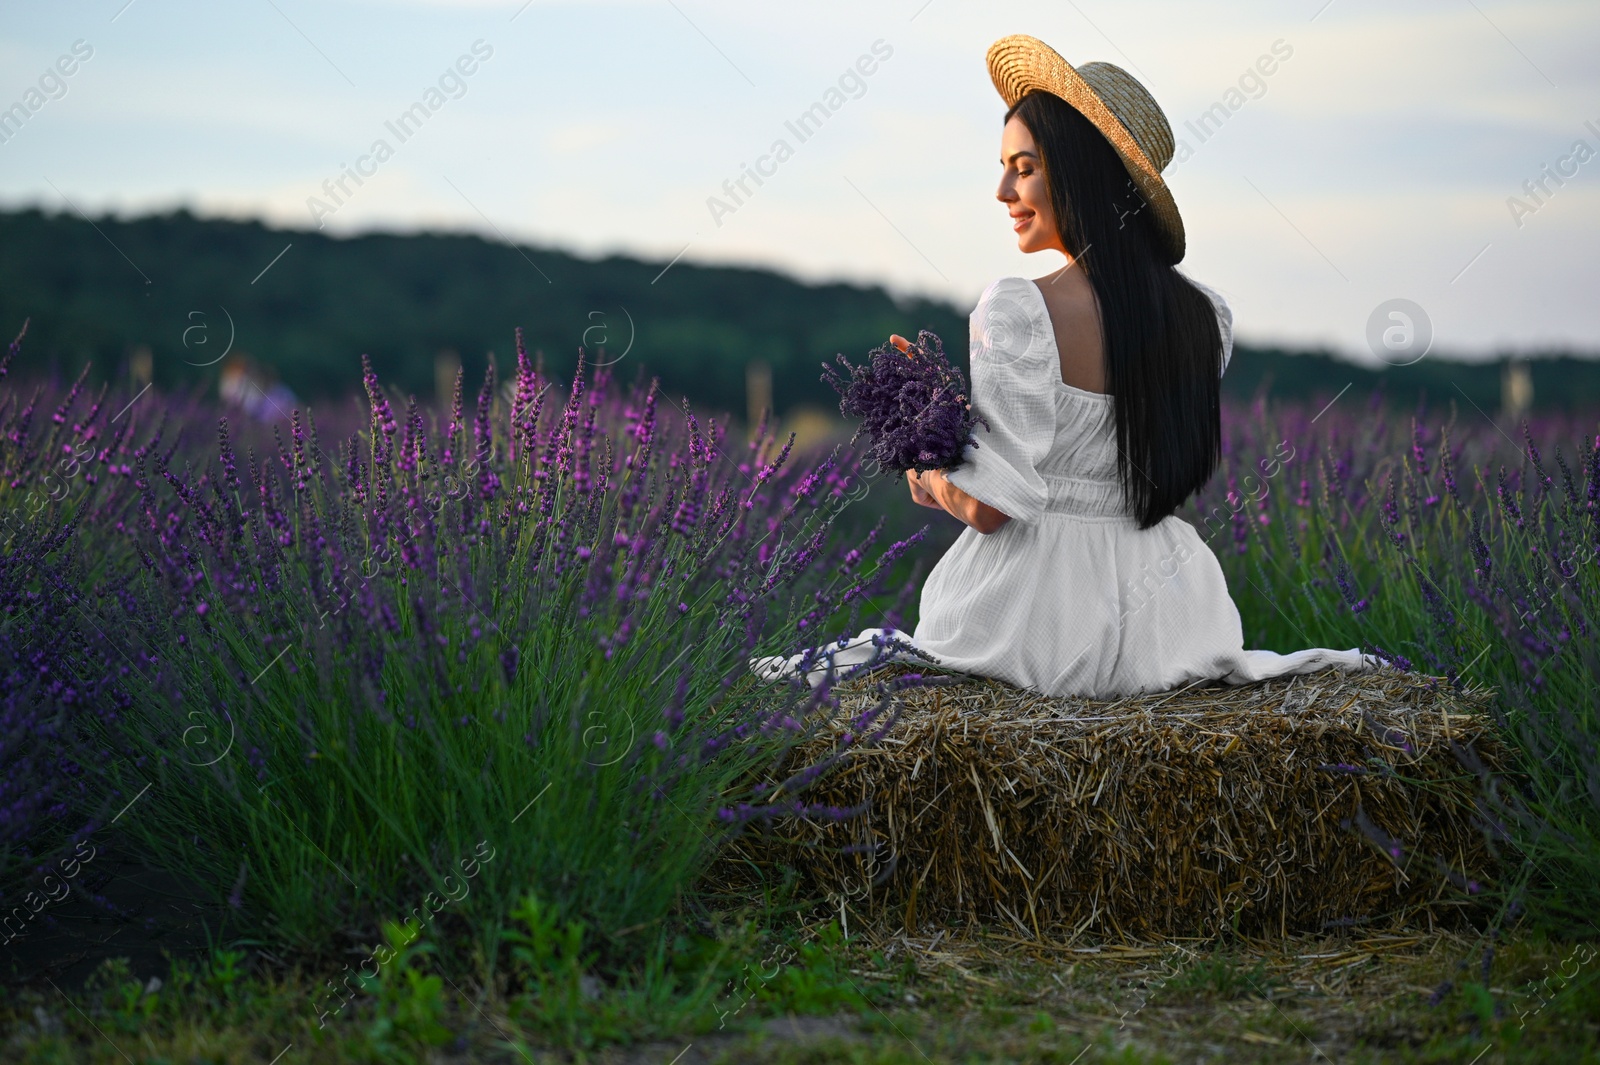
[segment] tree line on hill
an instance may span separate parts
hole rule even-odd
[[[821,365],[841,352],[857,362],[892,333],[937,332],[959,365],[967,343],[967,310],[933,299],[898,299],[882,288],[842,283],[805,284],[771,270],[648,261],[621,255],[592,259],[549,248],[518,246],[461,233],[371,234],[337,239],[315,231],[273,229],[259,222],[200,218],[185,210],[125,219],[29,209],[0,212],[0,327],[14,333],[26,317],[32,323],[14,372],[74,375],[89,360],[103,378],[143,371],[164,388],[214,387],[231,355],[245,354],[281,385],[308,399],[347,394],[357,385],[360,355],[369,354],[380,378],[422,398],[436,395],[441,367],[460,359],[474,388],[490,351],[503,371],[510,366],[516,326],[552,375],[569,378],[580,347],[627,380],[641,370],[702,408],[744,415],[753,380],[781,416],[803,406],[837,410],[837,396],[820,379]],[[1465,397],[1491,413],[1502,405],[1502,364],[1456,362],[1430,356],[1411,366],[1368,370],[1325,352],[1294,352],[1239,344],[1224,379],[1225,394],[1302,398],[1379,389],[1395,404]],[[1600,407],[1600,361],[1567,355],[1529,360],[1535,407]]]

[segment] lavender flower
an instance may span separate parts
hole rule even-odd
[[[4,379],[8,372],[11,363],[19,352],[21,342],[26,333],[30,319],[25,319],[16,337],[11,341],[3,358],[0,358],[0,380]]]
[[[988,423],[972,411],[964,375],[949,363],[938,335],[924,329],[906,353],[887,343],[870,351],[868,364],[854,367],[841,353],[835,359],[850,375],[848,382],[837,370],[823,363],[823,380],[841,394],[840,410],[843,416],[862,419],[852,444],[864,434],[869,438],[867,455],[880,471],[901,475],[908,467],[919,471],[960,469],[966,444],[978,445],[972,434],[975,423]]]

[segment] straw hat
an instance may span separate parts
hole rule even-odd
[[[988,49],[987,62],[993,82],[1009,108],[1030,91],[1041,90],[1058,96],[1089,119],[1114,148],[1146,202],[1174,264],[1182,260],[1185,250],[1185,230],[1172,196],[1160,173],[1172,159],[1175,143],[1169,121],[1148,91],[1131,75],[1111,63],[1091,62],[1075,68],[1039,39],[1019,34],[998,39]]]

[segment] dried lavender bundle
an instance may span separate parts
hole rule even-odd
[[[841,394],[841,415],[862,419],[852,444],[865,433],[869,440],[866,456],[881,471],[892,471],[899,477],[907,470],[959,469],[967,442],[978,446],[971,434],[975,423],[984,420],[972,411],[964,374],[947,360],[940,337],[923,329],[910,349],[903,353],[889,342],[871,351],[866,366],[854,366],[840,353],[836,360],[850,375],[848,379],[824,362],[822,379]]]

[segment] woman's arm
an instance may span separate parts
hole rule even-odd
[[[914,469],[905,472],[912,485],[913,498],[923,505],[934,506],[944,510],[965,524],[984,534],[996,532],[1011,519],[1008,515],[968,494],[950,482],[941,470],[933,470],[920,474]],[[918,495],[919,491],[932,498],[932,503],[924,502]]]

